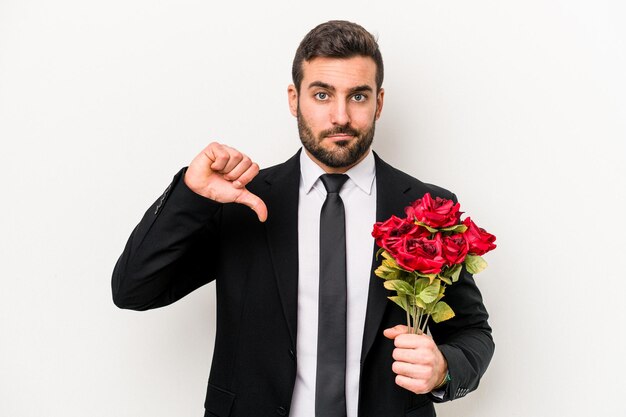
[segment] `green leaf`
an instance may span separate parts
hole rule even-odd
[[[448,277],[444,276],[439,276],[439,279],[443,282],[448,285],[452,285],[452,279]]]
[[[407,281],[412,281],[413,276],[408,272],[398,266],[393,259],[384,259],[382,262],[374,272],[379,277],[387,280],[391,279],[395,280],[400,279]]]
[[[399,267],[395,260],[391,259],[384,259],[381,264],[389,268],[398,269],[399,269]]]
[[[452,280],[452,282],[457,282],[459,278],[462,268],[462,264],[457,264],[450,268],[446,270],[444,275]]]
[[[391,271],[387,270],[389,269],[382,266],[379,266],[374,272],[376,276],[377,276],[384,279],[388,279],[388,278],[391,273]]]
[[[431,233],[437,233],[439,230],[435,228],[433,228],[421,222],[417,221],[416,220],[415,224],[419,225],[425,228]]]
[[[412,305],[418,305],[416,306],[422,309],[425,310],[427,309],[427,305],[420,299],[416,297],[412,297]]]
[[[403,310],[407,311],[408,308],[407,303],[407,297],[405,296],[389,296],[387,298],[395,303],[400,306]]]
[[[393,290],[397,291],[399,295],[404,294],[413,295],[413,288],[410,284],[403,280],[389,280],[384,282],[384,287],[389,290]]]
[[[396,272],[395,270],[384,265],[380,265],[375,271],[375,274],[383,278],[386,278],[387,276]]]
[[[418,271],[414,271],[415,274],[420,277],[427,278],[429,283],[433,283],[432,282],[437,276],[437,274],[425,274],[421,273]]]
[[[396,269],[400,271],[406,272],[410,272],[399,266],[396,261],[388,252],[384,251],[383,253],[382,251],[382,256],[386,259],[384,259],[381,264],[387,266],[387,267]]]
[[[484,270],[488,265],[486,261],[480,256],[471,255],[467,255],[464,262],[466,266],[467,271],[471,274],[476,274]]]
[[[421,292],[429,285],[430,285],[430,280],[427,278],[420,278],[416,280],[414,285],[415,289],[415,294],[419,294]]]
[[[451,232],[458,233],[463,233],[467,230],[467,226],[466,226],[463,224],[459,224],[457,225],[451,226],[441,229],[441,231]]]
[[[428,304],[432,302],[436,299],[439,294],[440,290],[440,285],[441,281],[439,279],[435,279],[432,283],[422,290],[421,292],[417,293],[417,297],[423,301],[424,303]]]
[[[446,320],[450,319],[455,316],[455,314],[448,304],[440,300],[435,306],[431,314],[434,322],[439,323]]]

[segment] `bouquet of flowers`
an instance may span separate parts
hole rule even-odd
[[[374,273],[385,280],[384,285],[386,289],[395,291],[396,295],[387,297],[406,311],[409,333],[421,334],[425,332],[427,323],[430,317],[437,323],[455,317],[451,307],[442,300],[446,286],[458,282],[463,266],[470,274],[476,274],[485,269],[487,264],[481,256],[495,248],[495,236],[480,228],[468,217],[461,221],[460,204],[440,197],[433,198],[428,193],[405,208],[406,218],[401,218],[394,216],[383,222],[375,223],[372,235],[380,248],[377,254],[383,257],[381,264]]]

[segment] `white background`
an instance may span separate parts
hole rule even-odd
[[[0,258],[0,415],[8,417],[53,416],[75,417],[201,416],[214,336],[214,286],[208,285],[170,307],[144,313],[117,310],[110,299],[110,274],[127,238],[146,208],[159,196],[177,170],[191,160],[209,141],[218,140],[240,148],[266,167],[292,156],[299,146],[295,121],[288,112],[286,94],[292,57],[301,38],[316,24],[335,18],[357,21],[378,36],[386,65],[386,100],[374,147],[390,163],[427,182],[439,184],[456,192],[466,212],[498,238],[498,249],[487,256],[490,267],[477,278],[490,313],[497,351],[478,391],[458,401],[436,407],[440,416],[624,416],[624,289],[626,174],[626,12],[622,1],[392,1],[238,2],[119,0],[96,2],[80,0],[0,0]]]

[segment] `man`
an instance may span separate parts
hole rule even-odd
[[[149,210],[133,232],[115,268],[112,283],[114,301],[119,307],[142,310],[168,305],[215,278],[217,295],[217,334],[205,405],[206,416],[379,417],[435,415],[433,403],[455,399],[476,388],[494,351],[486,310],[472,277],[466,273],[446,293],[446,300],[456,311],[456,318],[429,327],[432,336],[406,334],[404,311],[387,301],[387,292],[374,274],[374,243],[370,234],[374,223],[402,213],[405,206],[426,193],[453,199],[454,193],[419,181],[382,162],[370,149],[384,100],[382,58],[375,39],[358,24],[332,20],[313,29],[301,42],[293,62],[293,84],[288,87],[289,110],[297,119],[303,150],[283,164],[262,170],[246,155],[226,145],[212,143],[175,176],[171,185]]]

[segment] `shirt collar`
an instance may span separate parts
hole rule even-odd
[[[356,165],[351,168],[345,173],[353,183],[365,193],[371,195],[373,184],[375,177],[375,162],[371,148],[366,157]],[[312,160],[303,149],[300,155],[301,180],[304,190],[307,194],[311,191],[321,175],[325,173],[323,169]]]

